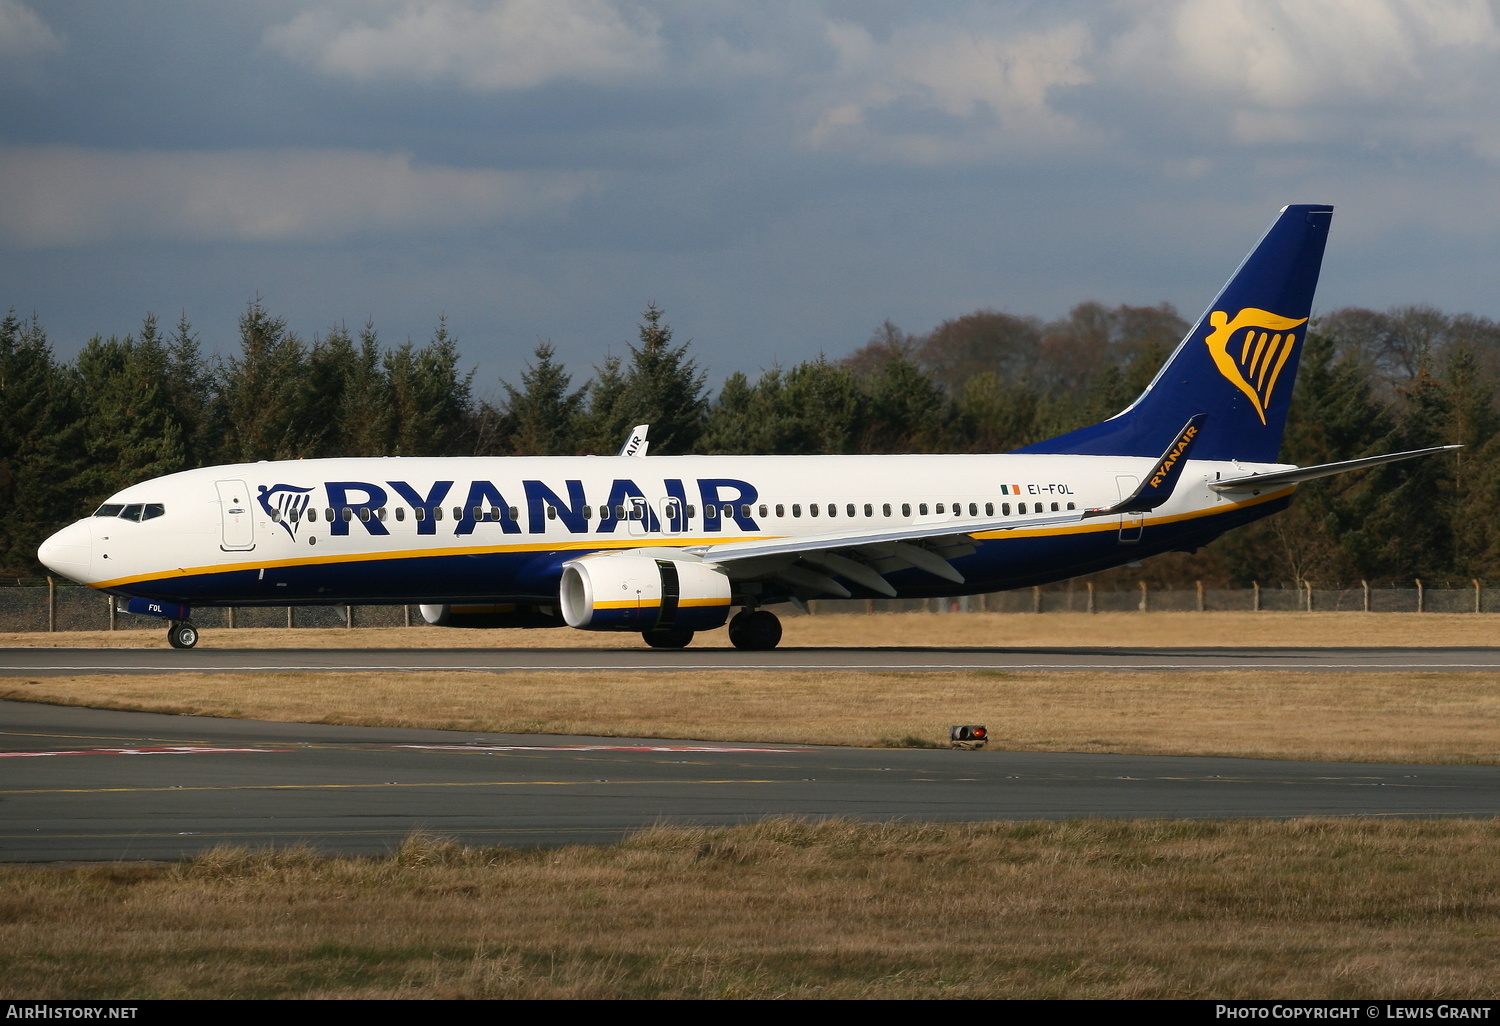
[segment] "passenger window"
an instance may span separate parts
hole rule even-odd
[[[943,514],[945,511],[945,503],[937,503],[935,506],[935,514]]]
[[[918,505],[919,515],[924,516],[928,514],[928,504],[922,503]]]
[[[911,517],[911,507],[909,503],[903,503],[901,507],[902,515],[904,517]]]
[[[1023,502],[1018,504],[1018,513],[1023,514],[1027,513],[1027,504]]]
[[[801,514],[801,504],[792,504],[792,516],[795,518],[800,518]]]
[[[978,516],[978,508],[976,503],[969,503],[969,512],[970,516]]]
[[[463,511],[461,507],[454,507],[452,510],[452,518],[455,520],[463,520]]]
[[[882,505],[883,515],[889,518],[892,514],[892,508],[891,504],[887,503]]]
[[[994,506],[993,502],[987,502],[985,505],[985,515],[991,518],[994,514]]]
[[[1059,512],[1059,504],[1056,502],[1051,502],[1050,507],[1051,511],[1055,512]]]
[[[768,508],[766,504],[761,504],[759,508],[759,513],[760,517],[764,518],[768,516]]]
[[[1071,511],[1075,509],[1075,504],[1072,502],[1068,502],[1066,505],[1066,509]]]
[[[751,507],[747,504],[742,504],[740,508],[741,510],[741,519],[749,519],[751,516]]]
[[[435,521],[441,521],[443,518],[443,509],[440,507],[434,507],[432,510],[432,519]],[[416,519],[420,521],[423,517],[424,510],[419,508],[415,511],[417,515]]]
[[[549,505],[546,508],[546,517],[550,520],[555,520],[557,517],[557,512],[556,508]]]
[[[837,505],[833,503],[829,503],[827,506],[827,515],[830,517],[837,517]]]
[[[851,503],[846,505],[846,515],[850,517],[856,516],[856,508],[854,504]]]
[[[819,505],[815,503],[811,503],[808,508],[809,516],[816,517],[820,514],[820,509]]]
[[[1002,503],[1001,507],[1002,515],[1007,516],[1011,515],[1011,508],[1009,503]]]
[[[718,507],[715,505],[705,505],[705,513],[706,519],[712,520],[717,519],[718,513]]]
[[[864,504],[864,515],[868,518],[873,517],[873,506],[870,504]]]
[[[368,507],[361,507],[359,510],[359,516],[362,522],[369,522],[371,519],[371,509]]]
[[[476,521],[483,519],[483,509],[480,507],[472,507],[472,518]]]
[[[519,520],[519,508],[515,506],[510,506],[508,509],[508,516],[511,521],[515,521]]]
[[[395,519],[399,522],[403,522],[405,518],[405,511],[404,507],[397,507],[395,510]]]
[[[618,520],[622,520],[626,518],[626,508],[622,505],[618,505],[614,507],[615,518]]]
[[[690,519],[696,516],[696,506],[693,504],[688,504],[686,514],[687,519]]]
[[[775,507],[775,515],[779,518],[784,518],[785,514],[785,509],[783,504],[777,504]]]

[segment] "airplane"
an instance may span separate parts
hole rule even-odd
[[[1276,462],[1334,208],[1307,204],[1286,206],[1137,399],[1110,419],[1009,453],[972,455],[648,456],[647,426],[637,427],[616,457],[345,458],[249,463],[189,470],[129,486],[40,545],[39,560],[61,575],[115,596],[117,609],[167,620],[169,645],[186,650],[198,643],[192,607],[415,603],[429,624],[463,628],[567,627],[593,631],[639,632],[653,648],[683,648],[697,633],[724,627],[739,650],[771,650],[781,641],[782,625],[766,605],[825,597],[947,597],[1045,584],[1132,562],[1164,551],[1197,549],[1227,531],[1287,508],[1300,482],[1458,447],[1449,445],[1303,468]]]

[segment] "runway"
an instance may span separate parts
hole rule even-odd
[[[180,859],[217,844],[284,845],[303,842],[333,853],[389,852],[407,832],[420,828],[475,844],[536,845],[610,842],[653,822],[731,824],[771,815],[921,820],[1105,817],[1500,816],[1500,767],[1315,763],[1233,759],[850,748],[492,734],[254,722],[0,702],[0,861]]]
[[[542,649],[198,649],[179,651],[163,649],[54,648],[0,648],[0,677],[74,674],[194,672],[380,672],[459,671],[490,672],[556,670],[579,672],[622,671],[938,671],[971,670],[1093,671],[1316,670],[1331,672],[1370,671],[1500,671],[1500,647],[1273,648],[1269,647],[1105,648],[943,648],[931,647],[837,648],[783,648],[768,652],[743,652],[723,647],[679,650],[554,648]]]

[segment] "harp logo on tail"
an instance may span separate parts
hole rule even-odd
[[[1266,423],[1266,412],[1283,368],[1299,340],[1294,329],[1306,323],[1307,318],[1291,319],[1256,308],[1244,308],[1231,319],[1224,311],[1214,310],[1210,315],[1212,330],[1204,340],[1216,365],[1223,377],[1250,398],[1262,423]]]

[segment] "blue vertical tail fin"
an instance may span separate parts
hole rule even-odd
[[[1110,419],[1016,451],[1026,453],[1157,456],[1187,420],[1199,414],[1209,414],[1202,436],[1195,445],[1194,458],[1276,463],[1331,220],[1332,206],[1303,204],[1286,206],[1144,391],[1130,407]]]

